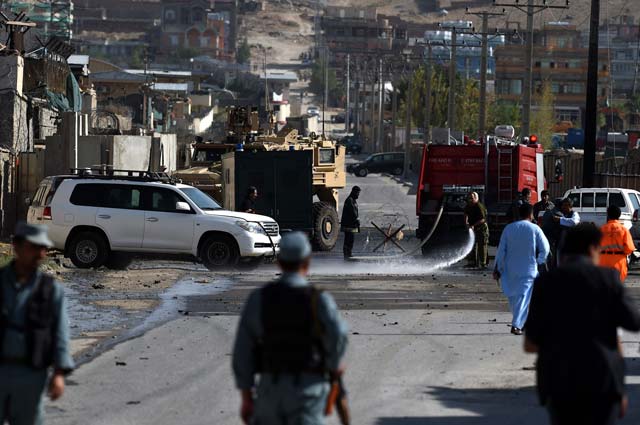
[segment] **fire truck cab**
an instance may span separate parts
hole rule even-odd
[[[531,202],[538,202],[540,193],[545,187],[543,160],[543,149],[539,144],[525,145],[489,136],[488,146],[483,143],[474,145],[464,144],[453,145],[437,144],[424,145],[417,192],[418,237],[424,239],[435,224],[437,226],[436,235],[464,225],[463,213],[469,191],[477,191],[488,210],[488,221],[492,243],[497,243],[502,230],[509,221],[511,206],[513,202],[524,188],[529,188],[532,192]],[[443,211],[440,223],[435,221],[442,206]]]

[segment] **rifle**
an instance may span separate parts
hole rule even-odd
[[[339,418],[342,425],[350,425],[350,413],[348,405],[347,394],[342,377],[340,376],[334,376],[331,380],[331,386],[325,407],[325,416],[330,416],[333,412],[333,408],[335,407]]]

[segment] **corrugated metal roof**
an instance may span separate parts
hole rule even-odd
[[[297,82],[298,80],[297,76],[295,72],[288,71],[272,70],[267,70],[267,80],[280,81]],[[260,79],[264,80],[264,73],[260,74]]]
[[[153,90],[162,91],[187,92],[189,89],[189,83],[153,83],[151,87]]]
[[[121,71],[109,71],[105,72],[94,73],[90,74],[90,79],[93,81],[113,81],[134,82],[138,82],[142,83],[146,81],[146,79],[144,76],[133,74],[127,72]]]
[[[67,62],[70,65],[88,65],[89,63],[89,58],[91,58],[87,55],[77,55],[73,54],[68,57]]]
[[[191,71],[183,71],[161,70],[146,70],[146,74],[159,76],[191,77],[192,73]],[[145,69],[125,69],[126,72],[133,74],[145,74]]]

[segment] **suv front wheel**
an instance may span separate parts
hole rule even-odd
[[[231,266],[235,266],[238,261],[239,257],[238,249],[235,243],[231,238],[223,236],[209,236],[203,243],[200,252],[200,257],[204,266],[208,269],[212,271]]]
[[[107,261],[109,254],[109,249],[108,244],[100,234],[90,231],[81,232],[74,236],[69,245],[69,258],[76,267],[84,269],[93,268],[97,268],[101,266]]]

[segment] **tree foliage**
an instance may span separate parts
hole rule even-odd
[[[247,39],[244,39],[240,45],[237,50],[236,57],[236,61],[240,64],[245,64],[249,62],[251,55],[251,51],[250,46]]]
[[[552,91],[551,83],[548,81],[544,81],[540,89],[534,96],[534,104],[538,107],[531,110],[531,118],[530,129],[532,134],[536,134],[540,143],[546,148],[552,148],[552,143],[553,129],[555,122],[555,118],[554,107],[555,97]]]
[[[324,60],[319,59],[313,64],[310,83],[310,90],[321,98],[325,89]],[[329,68],[327,72],[328,90],[328,96],[327,103],[330,105],[336,105],[341,101],[344,96],[344,87],[338,82],[335,70]]]

